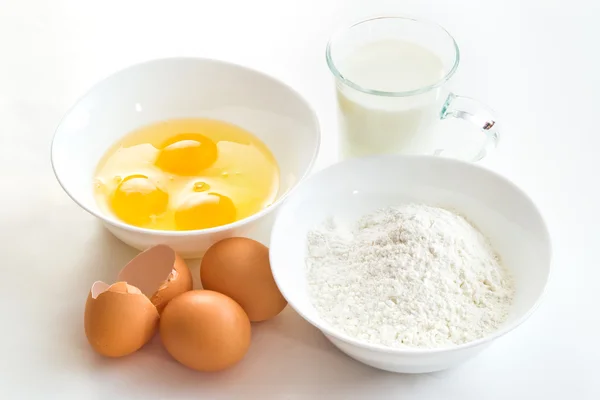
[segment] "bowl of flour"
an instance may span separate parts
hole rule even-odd
[[[508,180],[477,165],[439,157],[390,155],[348,160],[321,171],[309,178],[283,206],[278,215],[272,233],[270,247],[271,266],[277,285],[291,306],[306,320],[321,331],[339,349],[354,359],[377,368],[401,373],[422,373],[442,370],[458,364],[474,356],[497,339],[523,323],[537,307],[545,289],[551,266],[551,243],[546,225],[538,209],[526,194]]]

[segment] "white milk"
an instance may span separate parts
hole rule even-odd
[[[340,108],[341,150],[343,157],[354,157],[382,153],[395,153],[414,154],[435,152],[429,129],[434,122],[438,121],[443,99],[439,89],[431,90],[419,95],[404,97],[392,97],[367,94],[351,88],[340,82],[337,86],[338,103]],[[393,92],[406,92],[426,87],[438,83],[443,77],[445,72],[442,60],[429,50],[416,44],[398,40],[382,40],[362,46],[355,50],[339,63],[338,68],[344,78],[365,89]]]

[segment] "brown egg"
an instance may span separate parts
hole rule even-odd
[[[141,253],[128,263],[121,271],[118,278],[120,281],[124,281],[140,289],[151,301],[156,307],[160,314],[169,301],[178,295],[192,289],[193,282],[191,274],[184,260],[172,249],[165,245],[158,245],[152,247]]]
[[[270,267],[268,248],[257,241],[246,238],[237,237],[225,239],[218,242],[208,249],[203,258],[200,271],[200,277],[204,289],[216,291],[230,297],[242,306],[251,321],[255,322],[267,320],[279,314],[286,306],[287,302],[280,292],[274,280]]]
[[[195,290],[184,293],[172,300],[163,311],[160,322],[160,337],[166,349],[172,357],[187,367],[200,371],[218,371],[229,367],[240,361],[244,356],[249,348],[251,336],[251,326],[247,316],[239,305],[229,297],[216,292],[205,290]]]
[[[84,322],[86,336],[93,349],[104,356],[113,357],[121,357],[135,352],[150,340],[156,331],[159,315],[156,308],[140,290],[121,281],[110,286],[99,281],[94,283],[88,296],[85,309]]]

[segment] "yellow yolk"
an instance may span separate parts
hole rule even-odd
[[[95,177],[95,197],[101,209],[128,224],[150,229],[171,230],[187,230],[204,229],[228,224],[247,217],[269,206],[276,198],[279,188],[279,172],[277,163],[267,146],[252,134],[237,126],[221,121],[197,118],[168,120],[143,127],[127,135],[109,149],[98,165]]]
[[[180,134],[168,140],[163,144],[155,163],[156,166],[166,172],[181,175],[192,176],[200,173],[205,169],[211,166],[217,159],[217,147],[213,140],[199,134]]]
[[[189,197],[178,209],[175,213],[175,223],[178,230],[189,230],[202,229],[224,225],[236,221],[236,209],[231,199],[225,196],[214,193],[204,193],[197,193]]]
[[[115,214],[124,221],[133,225],[143,225],[151,222],[152,218],[165,212],[167,208],[169,198],[168,194],[158,188],[147,176],[141,175],[131,175],[122,180],[117,187],[111,199],[111,205]]]

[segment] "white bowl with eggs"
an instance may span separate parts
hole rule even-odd
[[[51,156],[54,172],[62,188],[80,207],[100,219],[113,234],[124,242],[141,250],[157,244],[167,244],[185,258],[201,256],[211,244],[226,237],[241,236],[267,241],[273,213],[292,190],[309,172],[317,155],[320,141],[320,129],[315,113],[304,99],[289,86],[267,75],[238,65],[215,60],[196,58],[172,58],[154,60],[129,67],[114,74],[98,83],[70,109],[59,124],[52,143]],[[271,205],[243,219],[221,226],[197,230],[159,230],[143,228],[128,224],[102,209],[94,197],[93,180],[99,162],[109,148],[130,132],[153,123],[180,118],[204,118],[227,122],[247,130],[266,145],[278,163],[279,171],[279,191]]]
[[[403,373],[422,373],[442,370],[456,365],[476,355],[497,339],[516,328],[528,318],[538,306],[549,278],[551,263],[551,241],[546,225],[538,209],[526,194],[508,180],[479,166],[454,160],[429,156],[377,156],[345,161],[318,172],[301,184],[279,211],[272,231],[270,254],[271,268],[278,287],[290,305],[307,321],[320,330],[340,350],[356,360],[380,369]],[[515,293],[506,321],[494,332],[474,341],[452,346],[430,348],[408,347],[393,348],[356,339],[327,322],[314,306],[308,290],[306,260],[308,253],[307,233],[325,219],[332,217],[353,221],[377,209],[406,203],[421,203],[453,210],[466,218],[486,236],[505,266],[513,276]]]

